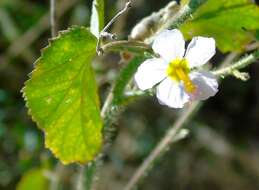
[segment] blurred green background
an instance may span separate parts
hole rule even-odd
[[[244,82],[231,77],[223,80],[218,94],[204,103],[200,110],[185,127],[190,130],[189,136],[175,145],[158,161],[145,179],[140,184],[139,189],[148,190],[169,190],[173,189],[182,190],[232,190],[259,190],[259,67],[258,63],[252,65],[247,69],[252,77],[249,81]],[[50,37],[50,28],[48,22],[49,0],[0,0],[0,189],[12,190],[35,189],[75,189],[76,177],[78,169],[77,165],[62,166],[44,146],[44,135],[36,126],[28,115],[20,92],[27,77],[33,68],[33,63],[40,55],[40,49],[47,45]],[[105,158],[102,166],[98,170],[98,177],[95,181],[95,187],[99,190],[118,190],[122,189],[136,168],[154,147],[164,134],[168,128],[176,119],[181,111],[160,106],[155,97],[152,98],[143,98],[128,107],[116,123],[117,132],[115,141],[109,153]],[[136,0],[131,10],[112,26],[112,31],[120,38],[126,38],[129,34],[131,29],[140,19],[165,6],[170,0]],[[89,25],[91,5],[91,0],[61,0],[58,9],[58,24],[59,30],[63,30],[72,25]],[[121,67],[119,63],[121,57],[117,54],[109,54],[95,60],[95,66],[100,87],[99,91],[102,98],[106,96],[112,82]],[[116,12],[124,6],[125,0],[106,0],[106,22],[110,19]],[[226,55],[218,52],[212,62],[217,63],[223,60]]]

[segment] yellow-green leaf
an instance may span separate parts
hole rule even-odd
[[[21,179],[18,183],[16,189],[17,190],[36,190],[34,189],[40,190],[44,190],[49,189],[48,187],[49,183],[47,178],[44,175],[44,170],[39,168],[37,168],[29,171],[24,174]]]
[[[76,162],[85,163],[94,159],[99,152],[102,144],[102,124],[99,107],[99,103],[97,91],[97,87],[93,70],[91,64],[92,59],[95,54],[96,43],[96,39],[89,30],[83,27],[74,27],[61,33],[60,36],[53,40],[48,47],[44,49],[41,56],[35,64],[35,69],[31,74],[30,78],[25,84],[23,91],[27,106],[32,117],[36,121],[38,126],[45,132],[45,145],[64,163],[69,163]]]
[[[193,18],[180,27],[183,32],[186,38],[190,39],[194,36],[200,35],[205,36],[214,37],[217,43],[217,47],[223,52],[234,51],[240,51],[249,43],[254,39],[254,32],[259,29],[259,7],[250,0],[208,0],[205,4],[201,6],[193,16]]]

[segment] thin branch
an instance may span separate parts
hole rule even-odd
[[[57,34],[57,30],[56,15],[56,0],[50,0],[50,20],[51,30],[51,34],[52,38],[56,36]]]
[[[131,1],[129,1],[131,0],[127,1],[124,8],[115,15],[103,29],[100,33],[102,33],[106,32],[109,28],[116,20],[117,19],[123,14],[130,8],[131,8]]]
[[[174,125],[170,128],[166,134],[141,165],[136,171],[133,176],[130,180],[128,184],[126,186],[124,190],[130,190],[134,188],[140,180],[145,175],[152,165],[157,158],[162,155],[169,146],[174,142],[178,132],[190,118],[190,117],[199,106],[201,104],[198,102],[193,102],[195,103],[191,104],[189,108],[179,117]]]
[[[103,29],[100,33],[97,44],[96,50],[99,55],[103,53],[101,46],[100,48],[100,44],[103,38],[104,37],[108,34],[109,36],[109,33],[106,32],[115,21],[130,8],[131,8],[131,0],[128,0],[125,5],[125,7],[114,16]],[[114,38],[113,34],[112,36],[111,34],[112,38]]]

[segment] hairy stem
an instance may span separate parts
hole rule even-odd
[[[141,41],[130,41],[124,40],[122,41],[117,41],[111,42],[106,44],[101,47],[104,52],[113,51],[119,51],[126,50],[130,52],[138,52],[142,53],[144,51],[152,53],[153,52],[150,46],[147,44]]]
[[[246,67],[255,61],[259,58],[259,50],[258,50],[242,58],[238,61],[235,63],[231,65],[215,71],[213,71],[213,75],[214,74],[218,76],[223,76],[232,75],[234,71],[239,70]]]

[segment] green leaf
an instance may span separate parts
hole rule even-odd
[[[122,103],[123,101],[125,88],[128,83],[132,78],[132,77],[137,70],[138,68],[143,62],[146,58],[144,55],[140,55],[133,58],[121,71],[116,81],[113,93],[114,94],[113,103],[113,104],[118,105]]]
[[[205,4],[198,9],[193,16],[193,18],[181,26],[180,28],[183,32],[186,38],[190,39],[194,36],[200,35],[205,36],[214,37],[217,43],[217,47],[223,52],[234,51],[240,51],[249,43],[254,39],[254,34],[255,30],[259,29],[259,7],[257,6],[249,0],[216,0],[208,0]]]
[[[104,0],[93,0],[92,7],[92,11],[90,23],[90,29],[93,34],[98,38],[99,36],[99,32],[103,29],[104,25]]]
[[[102,143],[102,124],[99,107],[99,103],[97,91],[97,87],[93,70],[91,66],[91,61],[94,55],[95,57],[96,39],[89,30],[83,27],[75,27],[61,33],[59,37],[53,40],[47,48],[43,50],[42,54],[36,63],[30,79],[25,84],[23,91],[27,106],[32,117],[37,123],[40,128],[45,132],[45,141],[46,147],[50,148],[53,153],[64,163],[78,162],[83,163],[93,160],[95,156],[100,150]]]
[[[21,179],[18,183],[16,189],[17,190],[36,190],[34,189],[40,190],[44,190],[49,189],[48,186],[48,180],[44,175],[44,170],[39,168],[35,169],[33,169],[27,172],[23,175]]]

